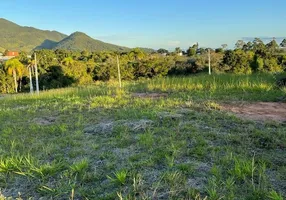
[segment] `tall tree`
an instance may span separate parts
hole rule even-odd
[[[286,46],[286,39],[283,39],[283,40],[280,44],[281,47],[285,48]]]
[[[192,56],[196,55],[196,49],[192,47],[189,47],[188,51],[187,49],[187,54],[188,56]]]
[[[263,42],[260,38],[255,38],[253,42],[253,50],[259,55],[263,57],[265,57],[267,53],[265,44]]]
[[[275,51],[279,46],[277,43],[275,39],[274,39],[267,44],[266,45],[267,48],[272,51]]]
[[[244,45],[242,49],[245,51],[251,51],[253,47],[253,46],[252,42],[248,41],[250,42],[246,42],[248,43]]]
[[[199,44],[197,43],[193,45],[192,48],[196,49],[196,51],[199,47]]]
[[[182,51],[180,47],[176,47],[175,50],[176,55],[177,54],[182,53]]]
[[[238,49],[242,49],[245,44],[246,43],[242,40],[238,40],[236,44],[235,43],[235,48]]]
[[[7,74],[12,75],[14,79],[15,89],[16,94],[18,91],[18,85],[17,80],[18,82],[17,76],[22,77],[24,70],[24,66],[19,60],[15,58],[16,59],[11,59],[6,62],[5,65],[5,69],[7,72]]]
[[[224,51],[226,49],[228,45],[226,44],[222,44],[221,46]]]

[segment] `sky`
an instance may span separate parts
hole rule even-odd
[[[46,30],[55,30],[64,33],[68,35],[76,31],[81,31],[96,39],[115,44],[130,47],[147,47],[156,49],[163,48],[171,50],[181,46],[183,50],[197,42],[202,47],[210,47],[214,48],[219,47],[223,44],[227,44],[230,48],[233,47],[237,40],[242,39],[250,40],[255,37],[260,37],[266,40],[273,37],[280,39],[286,37],[286,14],[285,10],[286,6],[286,0],[170,0],[75,0],[0,0],[0,18],[4,18],[20,25],[34,27]]]

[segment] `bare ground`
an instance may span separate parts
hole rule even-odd
[[[134,93],[133,92],[132,97],[137,98],[146,98],[155,99],[164,98],[168,97],[168,94],[164,93]]]
[[[246,118],[252,120],[265,121],[269,121],[286,122],[286,103],[278,102],[258,102],[254,103],[240,102],[241,103],[233,102],[235,103],[225,104],[221,105],[221,109],[227,111],[229,111],[242,118]]]
[[[39,118],[36,118],[31,121],[39,125],[50,125],[56,122],[57,118],[55,117],[43,117]]]

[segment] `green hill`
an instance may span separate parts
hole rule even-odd
[[[29,51],[33,50],[36,46],[41,46],[44,41],[48,40],[52,42],[58,42],[66,37],[66,35],[58,32],[56,31],[49,31],[41,30],[31,27],[20,26],[14,23],[2,18],[0,18],[0,51],[4,49],[15,50]]]
[[[84,50],[91,51],[121,51],[119,52],[125,51],[129,51],[130,49],[126,47],[123,47],[107,43],[97,40],[96,40],[81,32],[75,32],[58,43],[53,49],[63,49],[75,51],[80,51]]]
[[[35,49],[63,49],[75,51],[81,51],[85,50],[90,51],[117,51],[122,52],[129,51],[132,49],[107,43],[94,39],[90,37],[84,33],[80,32],[76,32],[68,36],[59,32],[55,31],[50,31],[42,30],[31,27],[21,26],[0,17],[0,52],[4,52],[6,49],[11,50],[24,51],[29,52]],[[139,48],[147,52],[151,52],[155,50],[144,48]]]

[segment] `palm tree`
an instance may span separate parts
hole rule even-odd
[[[24,66],[18,59],[15,58],[13,59],[8,60],[5,64],[5,70],[6,70],[8,75],[12,75],[14,79],[15,89],[16,94],[18,91],[17,74],[19,77],[23,77],[22,76],[25,69]]]

